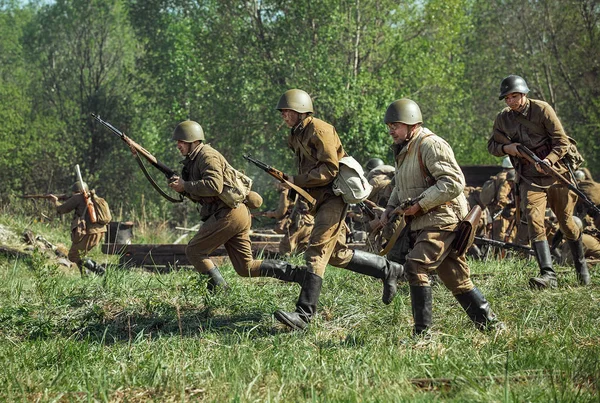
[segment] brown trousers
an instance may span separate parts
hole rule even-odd
[[[69,250],[68,255],[68,260],[78,265],[82,262],[82,258],[93,248],[100,243],[105,233],[103,232],[96,233],[86,234],[80,237],[72,236],[72,244]]]
[[[411,286],[430,286],[429,273],[435,271],[446,287],[455,295],[465,293],[472,290],[474,286],[470,278],[470,271],[464,256],[458,256],[452,245],[455,238],[454,229],[456,225],[438,229],[415,231],[409,233],[410,241],[412,248],[407,255],[405,268],[408,281]]]
[[[304,255],[307,267],[309,271],[323,277],[326,267],[328,263],[334,266],[343,268],[349,263],[353,255],[353,251],[346,246],[346,230],[344,221],[347,209],[347,205],[340,196],[328,196],[325,200],[319,204],[317,210],[314,214],[314,224],[309,241],[309,245]]]
[[[572,218],[576,202],[578,197],[565,186],[561,184],[556,184],[547,189],[538,188],[523,182],[520,185],[521,193],[524,198],[527,217],[530,242],[546,240],[546,229],[544,224],[546,208],[549,207],[555,214],[560,228],[567,240],[574,240],[578,239],[580,235],[580,231]]]
[[[222,209],[205,221],[198,232],[189,242],[186,249],[186,257],[199,273],[206,273],[215,266],[209,257],[212,252],[223,244],[235,270],[241,277],[258,277],[261,260],[253,260],[251,243],[249,235],[251,224],[251,217],[246,205],[242,204],[235,209]]]

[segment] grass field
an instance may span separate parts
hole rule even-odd
[[[548,291],[531,291],[526,286],[528,278],[537,271],[534,261],[510,260],[499,262],[472,262],[473,278],[507,328],[505,332],[484,334],[477,331],[449,292],[442,286],[434,286],[434,330],[431,340],[414,340],[409,337],[412,325],[408,287],[405,283],[391,306],[381,304],[381,282],[331,267],[326,273],[318,316],[307,332],[289,332],[273,320],[272,313],[277,308],[293,309],[300,287],[268,279],[242,279],[227,265],[221,269],[232,289],[226,295],[207,296],[204,282],[192,271],[185,270],[159,275],[139,270],[125,271],[112,264],[104,277],[80,278],[78,272],[54,265],[38,252],[30,258],[19,259],[0,255],[0,401],[276,401],[287,402],[312,401],[371,402],[413,401],[600,402],[600,274],[592,267],[592,286],[579,288],[572,268],[559,267],[559,288]],[[0,215],[0,223],[18,232],[29,226],[52,242],[67,242],[65,230]]]

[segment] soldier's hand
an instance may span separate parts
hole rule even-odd
[[[518,145],[519,147],[520,143],[511,143],[503,146],[503,150],[506,154],[517,157],[522,157],[522,156],[518,150]]]
[[[49,200],[54,204],[56,205],[58,202],[58,197],[52,194],[49,194],[47,195],[48,199]]]
[[[545,173],[543,166],[541,166],[542,163],[545,164],[550,167],[552,166],[551,162],[547,159],[545,159],[540,163],[536,162],[535,165],[534,164],[536,170],[540,173]]]
[[[169,182],[168,186],[179,193],[185,192],[184,191],[184,183],[186,182],[179,177],[176,176],[172,178],[173,179]]]
[[[420,205],[418,204],[420,203],[416,203],[404,210],[404,215],[407,216],[412,216],[417,214],[422,210]]]
[[[383,212],[380,218],[381,225],[383,226],[387,225],[389,221],[389,217],[394,208],[390,207],[386,207],[386,208]]]

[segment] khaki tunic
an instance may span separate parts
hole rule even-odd
[[[396,174],[395,187],[387,207],[397,207],[400,202],[410,197],[414,198],[423,195],[423,199],[419,202],[424,214],[414,218],[410,224],[409,239],[409,249],[405,266],[407,277],[411,286],[430,286],[429,273],[435,270],[444,284],[455,295],[471,291],[474,287],[470,277],[470,271],[464,256],[459,256],[452,246],[455,237],[454,230],[459,221],[465,217],[468,211],[464,193],[465,179],[451,148],[447,142],[427,129],[421,127],[406,144],[395,147],[396,165]],[[419,159],[419,153],[426,171],[423,173]]]
[[[229,257],[236,272],[242,277],[259,276],[259,268],[261,261],[253,259],[249,233],[251,225],[251,215],[245,204],[241,204],[235,209],[228,207],[218,196],[223,190],[224,184],[230,183],[233,174],[229,165],[223,156],[209,145],[200,143],[185,159],[182,174],[186,195],[195,202],[202,204],[201,213],[203,223],[196,235],[191,239],[186,248],[186,256],[198,272],[205,273],[215,266],[208,256],[220,246],[224,245]]]
[[[84,197],[82,193],[77,193],[61,204],[57,205],[56,210],[58,214],[66,214],[74,210],[74,215],[71,224],[71,238],[72,244],[68,253],[68,259],[72,262],[78,265],[81,263],[82,259],[90,250],[101,242],[105,232],[107,232],[107,226],[95,223],[91,223],[87,210],[87,206]]]
[[[569,145],[569,140],[564,131],[561,123],[552,107],[544,101],[528,99],[525,109],[522,113],[516,112],[506,108],[498,114],[495,120],[491,137],[488,141],[488,151],[493,155],[500,157],[505,155],[502,149],[502,135],[506,136],[513,142],[520,143],[528,148],[542,159],[548,158],[558,173],[565,174],[568,170],[561,160],[566,153]],[[577,196],[553,177],[544,173],[539,173],[534,166],[523,159],[510,158],[517,170],[521,196],[524,200],[525,210],[527,217],[530,241],[537,241],[546,240],[544,225],[544,219],[546,207],[550,207],[557,217],[560,228],[567,239],[574,240],[579,238],[580,231],[571,218],[577,200]],[[520,123],[517,118],[520,114],[529,121],[538,126],[541,130],[533,130]]]
[[[339,170],[339,161],[345,154],[342,145],[335,129],[332,125],[309,115],[297,126],[292,129],[288,138],[288,145],[294,152],[297,158],[298,174],[293,177],[294,184],[303,188],[317,200],[316,205],[313,209],[314,225],[311,233],[308,247],[304,255],[308,270],[322,277],[328,263],[338,267],[345,267],[351,260],[353,252],[347,248],[345,242],[346,234],[344,222],[347,206],[341,197],[333,195],[332,183]]]

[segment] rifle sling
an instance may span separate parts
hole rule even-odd
[[[180,203],[184,201],[184,197],[180,195],[180,199],[173,198],[161,189],[152,178],[147,170],[144,165],[138,153],[135,153],[136,160],[146,178],[158,193],[163,197],[169,201],[173,203]]]

